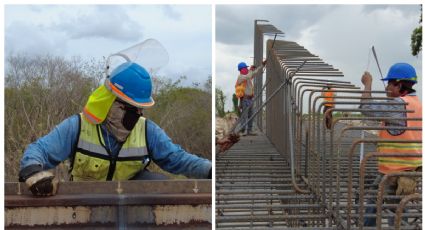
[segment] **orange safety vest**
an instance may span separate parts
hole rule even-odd
[[[422,157],[379,157],[378,160],[379,172],[386,174],[394,172],[409,171],[414,171],[418,167],[422,166]],[[383,153],[418,153],[422,154],[422,143],[394,143],[378,143],[378,152]],[[406,130],[400,135],[392,135],[386,130],[381,130],[379,134],[379,138],[398,140],[422,140],[422,131]],[[408,110],[414,110],[414,113],[406,113],[407,118],[422,118],[422,106],[417,96],[405,96],[400,98],[407,103],[406,108]],[[422,121],[407,120],[407,127],[422,127]]]
[[[334,97],[334,93],[332,92],[324,92],[321,94],[325,97],[322,99],[326,102],[333,102],[334,100],[333,95]],[[334,107],[334,104],[330,104],[326,103],[326,104],[323,105],[329,107]]]

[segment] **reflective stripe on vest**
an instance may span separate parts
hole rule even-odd
[[[379,157],[378,160],[379,171],[384,174],[395,172],[406,171],[411,171],[422,165],[422,157]],[[415,153],[422,154],[422,143],[378,143],[378,151],[382,153]],[[422,131],[406,130],[401,134],[393,136],[386,130],[381,130],[379,134],[380,138],[396,140],[409,140],[413,141],[422,140]],[[406,113],[407,118],[422,118],[422,106],[420,100],[415,96],[405,96],[400,98],[407,103],[406,110],[414,110],[414,113]],[[407,122],[407,127],[418,127],[422,128],[422,120],[417,121],[409,120]]]
[[[145,128],[146,124],[146,119],[141,117],[130,134],[126,141],[123,145],[117,157],[111,157],[107,150],[103,146],[104,142],[99,125],[94,125],[85,119],[80,115],[81,126],[77,148],[74,158],[73,167],[71,173],[74,181],[82,181],[107,180],[108,172],[112,169],[112,180],[128,180],[147,165],[141,163],[148,154],[146,138],[146,132]]]

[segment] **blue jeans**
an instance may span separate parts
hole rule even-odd
[[[241,118],[241,125],[245,124],[246,121],[252,116],[253,112],[253,110],[251,104],[253,103],[253,99],[248,97],[244,97],[242,100],[242,114],[243,114]],[[241,127],[241,131],[244,132],[246,129],[248,133],[252,131],[253,123],[253,119],[251,119],[245,127]],[[246,112],[244,111],[248,109],[248,111]]]
[[[365,212],[365,214],[376,214],[377,211],[376,207],[376,199],[370,199],[365,202],[368,204],[375,204],[375,205],[370,207],[366,207]],[[365,217],[364,220],[364,226],[376,226],[376,217]],[[378,175],[375,179],[370,189],[374,189],[378,190],[379,186],[379,184],[381,181],[383,176],[382,174],[378,174]],[[395,195],[397,187],[396,185],[389,185],[387,180],[387,184],[385,186],[385,191],[389,190],[388,194],[391,195]],[[384,202],[389,203],[394,203],[398,204],[400,202],[397,200],[389,199],[385,199]],[[389,217],[388,222],[389,226],[394,226],[394,217]],[[395,210],[391,210],[394,212],[395,214]]]

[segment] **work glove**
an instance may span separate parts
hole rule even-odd
[[[30,165],[20,171],[20,176],[19,181],[24,182],[27,186],[34,196],[51,196],[56,194],[57,190],[58,181],[54,179],[54,175],[48,171],[42,171],[41,165]]]
[[[265,66],[267,62],[267,59],[262,62],[263,66]]]
[[[397,186],[396,195],[409,195],[415,193],[416,189],[416,184],[417,184],[414,178],[410,177],[400,176],[397,180]]]

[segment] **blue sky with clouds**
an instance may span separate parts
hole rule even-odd
[[[47,53],[53,55],[68,57],[77,56],[88,58],[101,59],[111,54],[124,49],[149,38],[154,38],[161,42],[169,54],[169,63],[157,74],[175,79],[181,76],[188,76],[184,84],[189,85],[193,82],[204,83],[212,73],[211,64],[212,37],[211,6],[207,5],[5,5],[5,57],[14,53],[23,53],[34,55]]]
[[[234,83],[238,73],[236,65],[243,60],[252,65],[254,32],[254,19],[266,19],[285,33],[285,40],[294,41],[305,47],[312,53],[319,56],[326,62],[343,71],[346,79],[361,87],[360,79],[367,66],[369,53],[371,46],[375,46],[383,74],[386,75],[387,71],[391,65],[397,62],[406,62],[411,64],[416,68],[419,78],[419,82],[416,87],[419,96],[422,96],[422,53],[417,57],[411,56],[410,41],[411,33],[415,27],[419,26],[420,10],[420,5],[216,5],[216,86],[221,88],[227,96],[226,108],[230,110],[232,106],[231,96],[234,91]],[[374,77],[373,89],[383,89],[378,70],[372,56],[368,69]],[[273,39],[271,36],[264,39]]]

